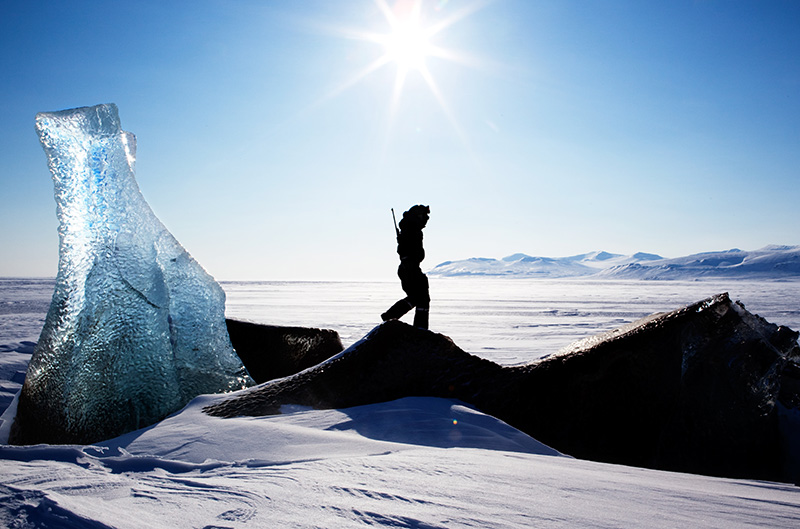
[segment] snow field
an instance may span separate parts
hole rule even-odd
[[[601,464],[559,457],[542,445],[530,445],[527,452],[494,450],[486,436],[464,435],[471,448],[443,448],[372,439],[359,433],[365,427],[381,424],[380,414],[392,412],[399,441],[421,420],[430,437],[448,437],[453,425],[445,411],[464,407],[441,399],[404,399],[392,403],[361,407],[359,420],[353,422],[346,411],[300,412],[268,418],[222,419],[201,416],[199,409],[213,398],[203,396],[180,413],[153,427],[95,447],[47,446],[25,448],[0,447],[3,460],[2,513],[6,520],[47,521],[54,513],[41,508],[42,502],[57,506],[63,521],[92,520],[111,527],[364,527],[368,526],[441,528],[462,527],[794,527],[800,520],[800,496],[795,486],[713,478]],[[477,412],[459,415],[468,432],[476,430],[470,420],[493,421],[500,432],[512,429]],[[230,458],[198,460],[206,455],[227,453]],[[440,413],[439,428],[431,428],[430,420]]]
[[[206,416],[200,410],[220,396],[200,396],[180,412],[151,427],[91,446],[0,446],[0,527],[140,528],[145,527],[206,528],[316,528],[385,527],[416,528],[643,527],[794,528],[800,526],[800,489],[792,485],[664,472],[577,460],[564,456],[494,418],[455,401],[416,397],[344,410],[310,410],[289,406],[279,416],[223,419]],[[464,349],[503,363],[527,362],[580,338],[614,328],[649,313],[670,310],[720,291],[730,291],[732,299],[742,299],[750,310],[774,322],[800,328],[796,299],[800,283],[622,282],[590,281],[449,280],[432,281],[435,303],[434,330],[450,335]],[[395,283],[223,283],[228,295],[228,315],[266,323],[334,328],[348,346],[376,325],[376,318],[401,292]],[[53,284],[34,281],[9,288],[0,280],[0,389],[6,402],[19,389],[20,378],[40,329]]]

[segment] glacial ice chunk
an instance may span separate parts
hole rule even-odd
[[[87,443],[102,440],[152,424],[179,409],[198,394],[238,390],[253,383],[231,345],[224,318],[224,292],[208,273],[194,260],[159,221],[143,197],[134,178],[136,144],[134,135],[121,130],[116,105],[108,104],[36,115],[36,128],[53,177],[60,238],[58,274],[52,302],[21,391],[17,417],[9,439],[14,443]]]

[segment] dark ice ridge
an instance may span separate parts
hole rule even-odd
[[[323,409],[352,407],[413,396],[456,398],[500,419],[561,452],[580,458],[619,464],[728,477],[798,482],[800,478],[800,350],[797,332],[770,323],[721,294],[674,311],[650,316],[617,330],[580,341],[558,353],[526,365],[505,367],[462,351],[450,338],[396,321],[385,322],[348,349],[315,366],[288,377],[261,384],[204,409],[208,414],[221,417],[277,415],[286,403]],[[235,344],[236,331],[230,331]]]

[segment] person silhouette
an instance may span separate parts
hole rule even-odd
[[[398,319],[414,308],[416,309],[413,323],[415,327],[427,329],[429,325],[429,313],[430,299],[428,278],[421,270],[420,265],[425,256],[422,230],[428,223],[431,207],[422,205],[415,205],[403,214],[397,233],[397,252],[400,258],[398,273],[403,291],[406,293],[406,297],[398,301],[380,316],[383,321]]]

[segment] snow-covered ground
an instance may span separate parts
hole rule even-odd
[[[200,408],[221,397],[204,395],[161,424],[92,446],[0,447],[0,527],[189,527],[193,528],[298,527],[404,527],[408,528],[507,527],[800,527],[800,488],[791,485],[670,473],[583,461],[564,456],[499,421],[453,400],[414,398],[344,410],[287,409],[283,415],[259,418],[218,419],[201,414]],[[596,334],[653,312],[669,310],[724,290],[772,322],[800,329],[799,282],[656,282],[439,279],[432,281],[432,329],[450,336],[464,349],[505,364],[527,362],[584,336]],[[347,346],[378,323],[377,315],[402,294],[395,283],[225,283],[228,316],[268,323],[324,327],[338,330]],[[52,281],[0,280],[0,389],[7,399],[16,390],[42,323],[52,290]]]

